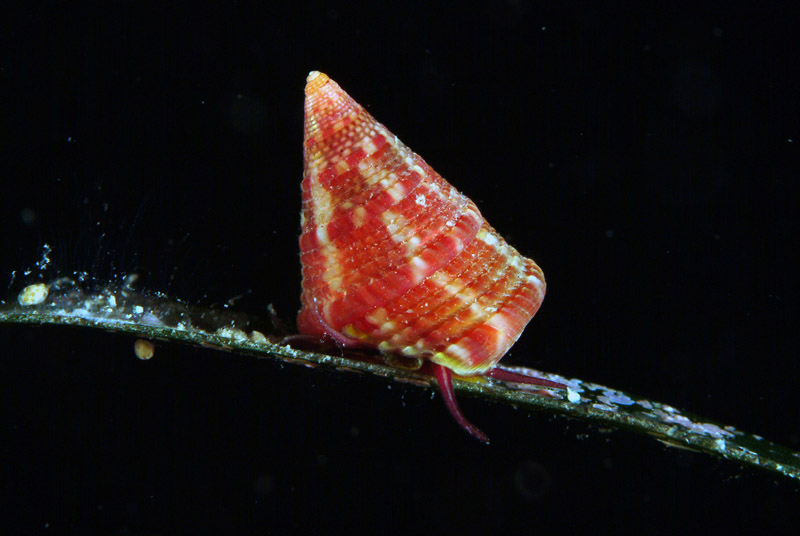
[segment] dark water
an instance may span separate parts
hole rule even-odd
[[[283,11],[258,2],[148,7],[126,2],[98,11],[22,4],[0,23],[2,276],[16,289],[47,243],[53,249],[45,277],[82,271],[105,280],[136,272],[141,286],[196,303],[221,304],[238,295],[235,308],[264,316],[267,302],[290,320],[299,305],[299,228],[303,85],[308,70],[323,70],[480,207],[487,218],[512,244],[543,266],[549,287],[544,306],[506,360],[637,392],[800,449],[798,235],[800,182],[796,19],[780,8],[594,6],[499,1],[486,8],[321,4]],[[467,399],[461,406],[494,440],[485,448],[458,429],[431,391],[359,376],[287,366],[206,350],[160,344],[151,362],[134,360],[131,338],[86,331],[3,327],[2,444],[3,532],[92,534],[305,533],[542,533],[555,530],[658,534],[723,528],[789,533],[800,523],[798,484],[702,455],[667,448],[650,439]]]

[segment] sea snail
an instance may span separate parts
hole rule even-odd
[[[539,308],[545,295],[545,279],[537,263],[519,254],[485,220],[474,203],[458,191],[322,72],[310,72],[305,90],[304,157],[300,248],[302,268],[302,306],[297,319],[300,334],[332,338],[343,346],[376,348],[386,355],[401,355],[431,367],[450,413],[465,430],[485,443],[489,439],[465,418],[458,407],[452,387],[452,375],[467,376],[487,375],[517,382],[559,388],[563,385],[494,368]]]

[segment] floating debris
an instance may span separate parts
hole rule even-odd
[[[154,354],[154,346],[152,342],[142,339],[137,339],[134,344],[134,352],[137,358],[144,360],[148,360],[152,358]]]
[[[32,284],[24,288],[18,295],[18,301],[20,305],[28,307],[27,306],[37,305],[43,302],[47,299],[49,291],[48,285],[44,283],[35,283],[37,284]]]

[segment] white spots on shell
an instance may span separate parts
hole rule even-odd
[[[568,401],[574,404],[580,403],[581,399],[581,398],[580,394],[576,391],[568,387],[567,390],[567,397]]]
[[[397,324],[393,321],[388,319],[388,313],[385,308],[379,307],[365,316],[365,320],[374,326],[376,326],[381,334],[388,335],[397,332]],[[384,340],[382,349],[385,351],[390,351],[394,348],[390,347],[389,343]]]
[[[316,229],[316,234],[317,240],[321,245],[325,246],[331,244],[328,236],[327,229],[325,225],[319,225]]]
[[[517,272],[524,273],[526,270],[525,259],[518,255],[509,255],[507,251],[502,251],[508,260],[509,265],[513,267]]]
[[[364,137],[361,148],[363,149],[367,156],[371,156],[370,155],[377,151],[377,148],[373,141],[372,137]],[[374,133],[371,135],[374,136]]]
[[[543,291],[544,282],[535,274],[531,274],[531,275],[526,276],[526,280],[534,285],[538,290]]]
[[[154,354],[154,346],[152,342],[142,339],[137,339],[134,343],[134,350],[135,356],[141,360],[148,360],[152,358]]]
[[[27,286],[18,294],[18,303],[22,306],[28,306],[37,305],[45,301],[47,298],[49,291],[48,285],[44,283],[36,283]]]
[[[491,247],[498,246],[499,242],[497,238],[494,234],[489,232],[484,229],[481,229],[476,237],[487,245]]]
[[[454,278],[449,281],[445,275],[437,272],[434,276],[433,281],[440,287],[450,296],[456,296],[464,287],[464,282],[458,278]]]
[[[406,234],[402,231],[409,229],[405,217],[390,210],[386,210],[380,215],[387,231],[393,240],[397,243],[405,242],[406,238]]]
[[[424,195],[423,194],[419,194],[415,196],[415,204],[420,205],[418,206],[425,207],[426,205],[426,199]]]
[[[392,321],[387,321],[381,324],[379,328],[379,332],[384,335],[389,335],[397,332],[398,328],[396,323]]]
[[[474,302],[472,302],[469,306],[469,310],[473,319],[476,318],[480,318],[482,315],[484,311],[485,310],[481,308],[478,303]]]
[[[380,185],[382,189],[386,190],[387,189],[398,180],[396,173],[388,173],[388,175],[383,173],[381,174],[376,174],[374,180]]]
[[[429,269],[429,265],[421,257],[415,256],[410,259],[409,263],[412,268],[413,284],[416,285],[420,284],[425,278]]]
[[[405,188],[398,182],[392,185],[386,189],[386,193],[392,198],[395,203],[398,203],[403,200],[406,194]]]
[[[466,363],[470,362],[472,358],[472,354],[468,349],[463,347],[460,343],[456,343],[448,345],[444,352],[445,356],[444,357],[449,360],[455,359],[462,363]],[[437,356],[440,354],[436,354]]]
[[[508,320],[502,312],[498,312],[491,317],[487,322],[487,324],[502,332],[507,332],[505,331],[511,328],[508,324]]]

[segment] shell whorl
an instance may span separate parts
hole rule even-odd
[[[305,95],[304,170],[300,243],[303,272],[302,306],[297,319],[300,333],[332,336],[377,347],[381,350],[430,360],[464,376],[480,374],[493,367],[511,347],[540,306],[545,294],[544,274],[535,263],[519,254],[487,223],[473,202],[454,188],[323,73],[309,73]]]

